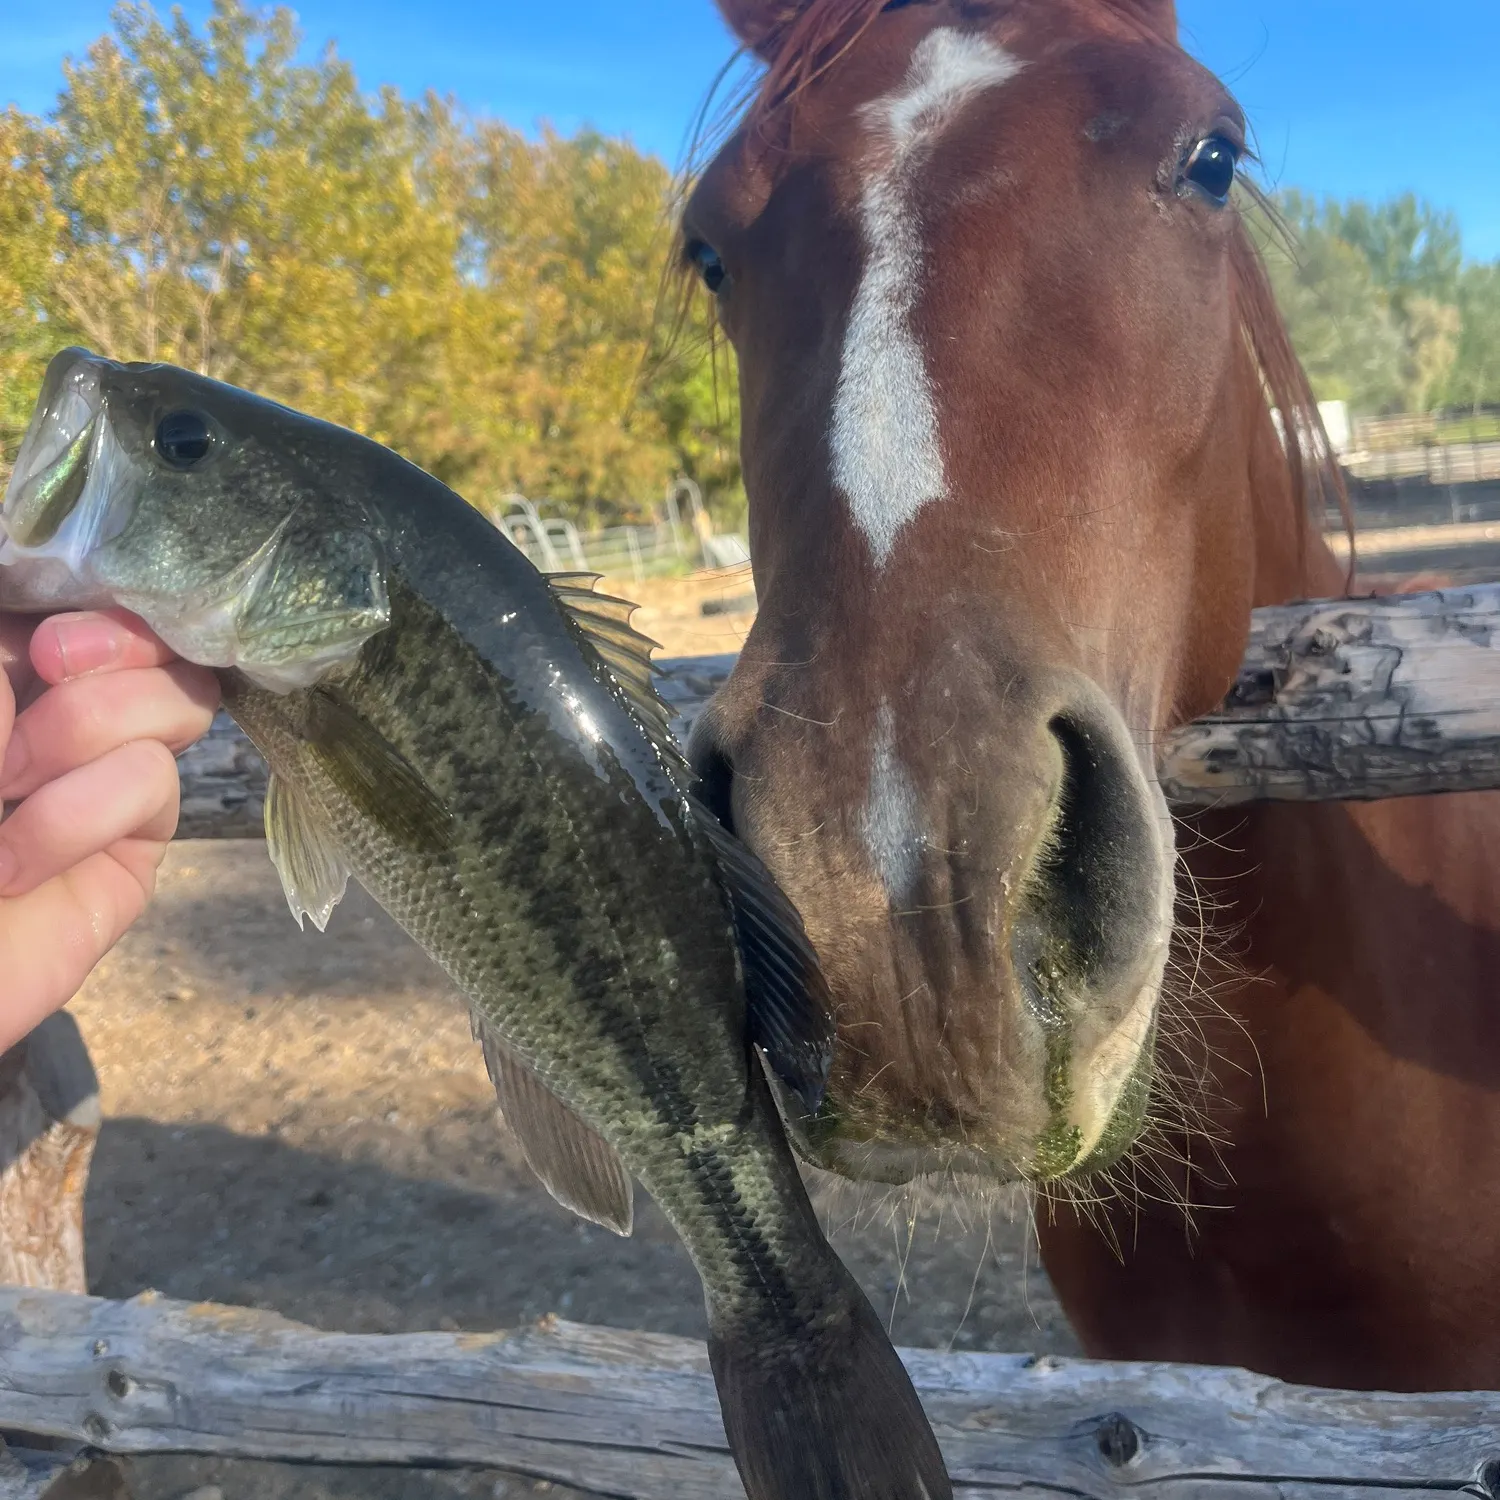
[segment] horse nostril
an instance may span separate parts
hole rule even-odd
[[[1141,791],[1141,779],[1118,735],[1079,712],[1054,716],[1048,727],[1062,753],[1063,773],[1054,805],[1052,823],[1034,867],[1029,902],[1032,918],[1046,929],[1052,952],[1080,975],[1134,961],[1141,927],[1154,913],[1155,863],[1150,814]]]

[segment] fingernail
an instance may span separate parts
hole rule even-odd
[[[54,627],[66,677],[72,678],[100,670],[112,664],[121,654],[122,644],[120,628],[111,621],[88,618],[57,621]]]
[[[0,893],[8,888],[17,871],[18,865],[17,855],[6,845],[0,842]]]
[[[0,767],[0,791],[14,782],[23,774],[29,764],[30,758],[29,747],[23,734],[13,734]]]

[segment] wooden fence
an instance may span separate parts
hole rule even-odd
[[[741,1492],[729,1463],[703,1348],[684,1341],[552,1323],[514,1334],[362,1337],[314,1333],[267,1314],[139,1299],[122,1305],[59,1292],[0,1287],[0,1500],[119,1500],[119,1479],[87,1455],[186,1452],[341,1463],[499,1466],[640,1500],[731,1500]],[[1020,1356],[913,1352],[907,1357],[963,1497],[1145,1497],[1149,1500],[1335,1500],[1446,1493],[1500,1499],[1500,1394],[1380,1395],[1301,1390],[1238,1371],[1098,1364]],[[1256,801],[1367,798],[1500,787],[1500,584],[1426,595],[1292,605],[1257,612],[1243,668],[1226,705],[1158,747],[1163,787],[1180,808]],[[0,1281],[81,1288],[81,1190],[99,1114],[77,1028],[61,1017],[0,1062]],[[259,837],[265,768],[231,725],[183,758],[184,837]],[[660,684],[686,727],[729,672],[733,657],[664,662]]]
[[[1305,801],[1376,798],[1500,787],[1500,583],[1433,593],[1287,605],[1256,610],[1239,679],[1221,709],[1172,734],[1157,755],[1160,779],[1169,801],[1179,808],[1227,806],[1257,800]],[[259,838],[266,772],[258,755],[230,721],[221,718],[207,738],[182,758],[183,804],[180,837]],[[676,712],[683,736],[733,668],[734,655],[670,659],[659,664],[658,687]]]
[[[342,1464],[500,1467],[633,1500],[744,1500],[727,1449],[705,1348],[694,1341],[547,1321],[530,1329],[496,1334],[341,1335],[316,1332],[263,1312],[170,1302],[148,1295],[123,1304],[15,1288],[0,1291],[0,1424],[117,1454],[175,1452]],[[1117,1364],[1019,1355],[904,1352],[962,1500],[996,1496],[1163,1500],[1324,1500],[1460,1493],[1493,1497],[1500,1474],[1500,1394],[1368,1395],[1298,1388],[1233,1369]]]

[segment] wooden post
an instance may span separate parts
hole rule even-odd
[[[87,1290],[83,1235],[84,1194],[100,1121],[98,1082],[76,1022],[65,1012],[51,1016],[0,1060],[0,1284],[78,1292]]]
[[[84,1196],[101,1118],[97,1078],[75,1020],[65,1012],[51,1016],[0,1059],[0,1286],[85,1293]],[[124,1477],[115,1461],[82,1454],[78,1441],[7,1432],[0,1419],[0,1500],[129,1500]],[[5,1366],[4,1334],[0,1332],[0,1369]]]

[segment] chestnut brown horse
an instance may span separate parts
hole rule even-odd
[[[1472,797],[1340,806],[1276,806],[1174,826],[1155,780],[1153,745],[1221,700],[1241,658],[1252,607],[1345,587],[1320,531],[1337,476],[1316,458],[1317,413],[1236,206],[1246,123],[1226,88],[1180,49],[1172,0],[719,0],[728,21],[767,66],[751,108],[699,179],[683,214],[683,258],[707,283],[740,366],[744,462],[760,612],[734,675],[701,724],[692,748],[718,812],[763,855],[802,910],[835,992],[840,1040],[828,1107],[798,1127],[805,1155],[850,1177],[897,1183],[934,1174],[1038,1182],[1059,1206],[1038,1216],[1044,1261],[1086,1346],[1095,1355],[1239,1363],[1295,1380],[1393,1388],[1495,1386],[1500,1369],[1500,799]],[[1238,970],[1199,959],[1198,912],[1239,932]],[[1182,970],[1212,970],[1213,1006]],[[1103,1183],[1091,1215],[1064,1201]]]

